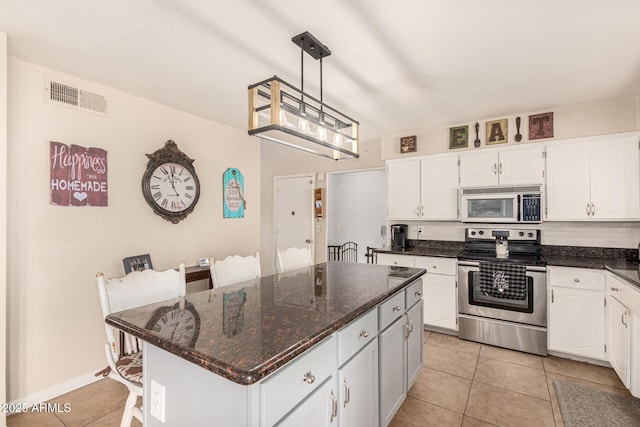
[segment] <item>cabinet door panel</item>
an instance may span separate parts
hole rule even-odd
[[[447,276],[427,273],[423,278],[424,314],[424,324],[436,327],[457,330],[457,299],[456,278],[453,276]]]
[[[544,168],[543,150],[542,146],[529,148],[519,148],[516,150],[508,150],[499,152],[499,185],[544,184],[543,172]]]
[[[380,423],[383,427],[388,425],[406,397],[406,346],[404,345],[405,321],[404,316],[394,322],[391,326],[381,333],[379,337],[379,357]]]
[[[589,219],[588,208],[590,200],[589,144],[584,143],[577,143],[573,144],[553,145],[547,146],[547,186],[547,220],[582,220]]]
[[[320,387],[316,390],[305,400],[278,423],[276,425],[284,427],[290,427],[309,426],[318,427],[337,426],[337,415],[332,417],[332,414],[337,407],[337,403],[334,403],[334,398],[337,402],[337,396],[335,382],[335,377],[332,376]]]
[[[386,169],[387,175],[387,215],[389,219],[418,219],[420,212],[420,160],[409,160],[411,161],[389,162]]]
[[[591,144],[591,200],[594,219],[628,219],[640,217],[640,190],[639,153],[637,137],[631,137],[595,142]]]
[[[445,157],[426,159],[421,160],[421,198],[422,218],[430,220],[454,220],[458,218],[458,158],[457,157]]]
[[[407,312],[407,319],[409,323],[407,342],[407,391],[409,390],[417,378],[423,363],[423,344],[424,338],[422,322],[423,322],[423,303],[421,300]]]
[[[629,314],[625,307],[614,298],[608,297],[609,327],[609,361],[625,386],[629,388],[630,384],[629,367],[630,345]]]
[[[601,360],[605,360],[604,346],[605,342],[605,323],[604,292],[556,287],[552,287],[549,291],[549,300],[548,349],[557,351]]]
[[[498,185],[498,153],[494,151],[487,153],[465,153],[460,155],[460,187],[473,187],[491,185]]]
[[[339,398],[338,402],[340,425],[345,427],[372,426],[378,426],[378,342],[375,340],[370,343],[343,367],[338,372],[338,378]]]

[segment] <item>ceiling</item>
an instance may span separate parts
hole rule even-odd
[[[247,86],[274,75],[300,87],[300,49],[290,41],[293,36],[308,30],[333,52],[323,61],[324,102],[360,121],[362,141],[401,131],[446,125],[609,98],[640,95],[640,0],[561,0],[551,1],[529,0],[320,0],[230,0],[0,0],[0,30],[8,34],[10,55],[86,79],[237,128],[247,129]],[[305,91],[319,98],[319,62],[305,54]]]

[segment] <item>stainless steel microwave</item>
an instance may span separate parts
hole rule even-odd
[[[542,222],[542,185],[530,185],[532,186],[476,188],[460,188],[461,214],[461,221],[466,222],[497,223],[537,223]]]

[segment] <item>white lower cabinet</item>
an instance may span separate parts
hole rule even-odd
[[[606,322],[604,286],[605,288],[604,271],[569,267],[562,267],[548,266],[548,349],[552,351],[606,361],[608,357],[605,351],[605,328]]]
[[[629,361],[630,355],[630,343],[629,312],[627,308],[615,298],[608,298],[609,326],[609,362],[625,386],[629,389],[630,383]]]
[[[457,319],[458,314],[457,303],[457,289],[456,280],[457,260],[449,258],[427,257],[415,257],[415,267],[420,268],[425,268],[427,273],[423,278],[424,312],[424,316],[423,321],[426,326],[439,329],[458,330]]]
[[[375,338],[353,358],[338,370],[338,417],[340,426],[378,426],[378,342]],[[307,425],[309,423],[302,423],[298,426]]]
[[[338,400],[336,390],[336,378],[332,376],[324,382],[324,384],[317,389],[293,411],[276,425],[286,427],[294,427],[305,426],[316,427],[337,426]]]
[[[380,425],[386,427],[391,421],[404,401],[408,391],[415,381],[422,365],[423,349],[423,338],[422,319],[423,301],[420,300],[401,317],[396,320],[379,335],[379,344],[380,420]]]

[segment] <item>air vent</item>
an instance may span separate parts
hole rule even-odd
[[[107,99],[102,95],[98,94],[52,80],[47,80],[45,88],[45,96],[46,100],[55,103],[62,104],[83,110],[90,111],[101,114],[107,114]]]

